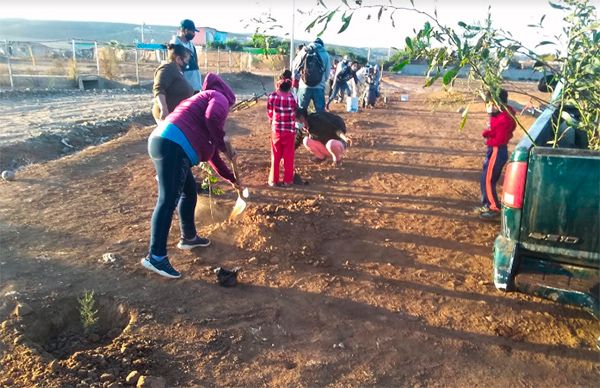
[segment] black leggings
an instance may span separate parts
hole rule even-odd
[[[181,236],[190,239],[196,236],[194,216],[197,199],[196,183],[191,170],[191,162],[180,145],[167,139],[159,137],[150,137],[148,145],[148,152],[153,162],[158,178],[158,199],[152,216],[151,223],[150,253],[159,256],[167,255],[167,241],[175,207],[178,207]]]

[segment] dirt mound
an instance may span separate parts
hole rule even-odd
[[[220,75],[230,86],[236,94],[247,95],[254,93],[259,94],[263,93],[263,85],[268,92],[272,91],[274,87],[274,76],[269,76],[259,75],[247,72],[234,73],[222,73]]]
[[[236,246],[256,256],[262,257],[273,263],[292,263],[301,260],[311,263],[316,260],[315,254],[318,243],[313,237],[325,233],[326,222],[322,222],[329,217],[333,217],[340,211],[332,206],[332,202],[319,195],[314,198],[295,200],[285,200],[280,204],[258,205],[249,209],[234,225],[239,232],[235,236]]]

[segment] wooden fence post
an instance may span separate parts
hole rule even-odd
[[[5,40],[5,46],[7,58],[7,63],[9,75],[10,85],[12,91],[14,88],[14,83],[12,71],[11,62],[11,57],[12,51],[7,40]]]
[[[135,51],[135,55],[136,73],[136,77],[137,85],[141,84],[140,83],[139,74],[139,66],[138,55],[138,51],[136,47]]]
[[[73,38],[72,42],[72,46],[73,64],[73,70],[76,83],[77,82],[78,72],[77,65],[76,52],[76,48],[75,41]]]
[[[28,45],[28,49],[34,70],[36,69],[36,64],[35,57],[33,53],[32,46],[30,45]]]
[[[204,65],[205,69],[205,72],[208,72],[208,47],[206,47],[205,51],[204,49],[205,57]]]
[[[97,73],[98,76],[100,76],[100,65],[99,54],[99,50],[98,45],[96,40],[94,43],[96,59]]]
[[[217,47],[217,74],[220,74],[220,49],[221,48]]]
[[[230,74],[232,71],[232,54],[230,49],[228,52],[229,71]]]

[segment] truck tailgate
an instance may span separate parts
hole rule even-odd
[[[543,257],[545,252],[554,258],[560,257],[560,261],[588,267],[599,267],[600,260],[600,153],[595,151],[567,149],[555,149],[535,146],[530,153],[521,227],[521,242],[526,250],[539,254]]]

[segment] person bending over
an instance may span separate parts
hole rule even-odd
[[[190,168],[202,161],[208,162],[219,175],[229,182],[239,191],[240,184],[218,154],[223,153],[231,160],[236,156],[223,129],[231,106],[235,103],[235,95],[228,85],[216,74],[207,73],[201,92],[181,102],[151,134],[148,141],[148,151],[154,165],[158,179],[158,197],[151,221],[149,254],[140,261],[145,268],[167,278],[178,278],[182,275],[172,266],[167,255],[167,240],[175,208],[178,208],[181,237],[176,247],[186,250],[210,245],[210,240],[198,236],[195,225],[195,210],[197,198],[196,184]]]
[[[352,143],[351,138],[347,136],[346,126],[344,120],[339,116],[329,112],[318,112],[307,114],[306,109],[298,109],[296,112],[296,120],[303,124],[304,128],[304,132],[308,134],[301,140],[297,138],[297,145],[300,140],[307,150],[313,154],[313,161],[317,162],[321,162],[331,157],[334,165],[339,165],[343,158],[346,150]]]

